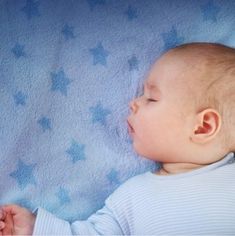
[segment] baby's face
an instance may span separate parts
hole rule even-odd
[[[152,68],[144,84],[144,91],[143,95],[131,101],[130,105],[131,113],[128,118],[128,122],[130,126],[130,134],[133,140],[133,146],[136,152],[141,155],[153,160],[163,162],[169,161],[173,162],[177,162],[180,160],[174,160],[174,156],[178,150],[183,148],[191,131],[188,126],[188,122],[191,122],[190,115],[184,115],[187,114],[185,99],[185,93],[187,92],[183,80],[189,76],[185,62],[169,55],[165,55],[156,62]]]

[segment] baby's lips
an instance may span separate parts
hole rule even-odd
[[[128,127],[129,133],[133,133],[134,131],[134,130],[129,120],[127,120]]]

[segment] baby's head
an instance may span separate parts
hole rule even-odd
[[[132,136],[134,149],[141,155],[153,160],[168,163],[191,163],[203,165],[217,161],[230,151],[235,151],[235,81],[235,49],[218,44],[206,43],[193,43],[182,45],[170,50],[162,56],[153,66],[145,83],[143,95],[137,98],[130,103],[131,113],[128,120],[132,128],[131,134]]]

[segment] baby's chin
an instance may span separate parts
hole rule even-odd
[[[154,156],[147,152],[146,150],[139,147],[133,142],[133,148],[135,152],[136,153],[141,157],[149,160],[157,162],[158,160],[156,159],[159,159],[155,157],[157,156]]]

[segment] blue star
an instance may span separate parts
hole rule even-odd
[[[107,177],[109,180],[111,184],[120,184],[120,181],[118,179],[118,172],[116,170],[112,169],[111,170],[107,176]]]
[[[77,143],[78,142],[72,141],[72,143],[69,149],[66,150],[66,153],[68,153],[72,159],[73,164],[74,163],[78,161],[79,160],[85,160],[85,152],[84,154],[85,145]]]
[[[93,55],[94,59],[93,57],[93,65],[95,65],[99,63],[103,65],[106,65],[106,58],[109,54],[109,52],[104,49],[100,41],[97,45],[97,47],[95,48],[90,49],[90,51]]]
[[[132,56],[132,58],[128,60],[129,66],[129,71],[134,70],[138,70],[138,61],[136,56]]]
[[[38,123],[39,124],[40,124],[43,130],[44,133],[46,130],[51,130],[51,120],[50,119],[46,117],[43,117],[37,121]]]
[[[168,33],[163,33],[162,35],[164,42],[165,46],[164,44],[164,49],[165,51],[169,49],[173,48],[178,45],[182,43],[183,43],[184,39],[183,37],[178,37],[177,32],[174,26],[173,26],[171,30],[172,31],[166,32]]]
[[[214,1],[209,1],[207,4],[203,5],[201,5],[201,10],[203,15],[203,19],[204,21],[211,20],[214,22],[217,22],[217,16],[220,10],[220,7],[216,6],[213,2]]]
[[[34,206],[33,208],[33,204],[27,199],[25,198],[21,198],[14,201],[15,204],[16,202],[16,204],[29,209],[33,210]]]
[[[39,205],[43,208],[47,210],[52,213],[55,213],[58,208],[58,203],[54,203],[52,200],[47,198],[46,200],[44,197],[45,201],[40,201],[40,204]]]
[[[87,0],[88,3],[90,7],[90,10],[93,11],[94,7],[97,5],[104,5],[105,4],[105,0]]]
[[[62,68],[58,73],[51,73],[52,86],[51,89],[52,91],[56,91],[56,90],[60,91],[63,95],[67,96],[67,87],[70,83],[70,82],[69,78],[66,77],[64,72]]]
[[[70,26],[67,24],[63,27],[63,28],[61,32],[64,34],[66,40],[75,38],[74,34],[73,30],[74,32],[74,27]]]
[[[17,59],[21,57],[25,57],[26,55],[24,51],[24,48],[25,46],[18,43],[16,43],[14,47],[13,47],[11,51],[12,51]]]
[[[90,112],[92,112],[92,123],[94,124],[95,122],[99,122],[103,125],[107,124],[106,123],[106,116],[110,114],[111,114],[110,110],[106,109],[103,108],[100,102],[94,107],[89,108]]]
[[[33,1],[35,0],[27,0],[26,5],[21,9],[26,15],[29,21],[33,16],[40,16],[40,14],[38,10],[39,5],[40,5],[39,1],[35,2]]]
[[[36,165],[37,164],[27,165],[22,161],[19,158],[18,165],[18,169],[10,174],[11,177],[15,178],[18,183],[19,186],[22,191],[28,184],[32,184],[36,185],[36,182],[34,178],[33,173],[32,173]]]
[[[124,13],[127,14],[128,18],[129,21],[130,19],[130,21],[136,18],[137,18],[137,12],[136,8],[133,8],[133,7],[129,5],[128,8],[128,10]]]
[[[15,102],[15,103],[18,107],[18,105],[23,105],[23,107],[26,103],[26,100],[27,96],[23,93],[20,91],[18,92],[17,93],[13,95]]]
[[[70,198],[67,190],[61,187],[60,188],[59,190],[56,194],[56,195],[58,198],[60,202],[60,205],[66,204],[71,202],[71,199]]]

